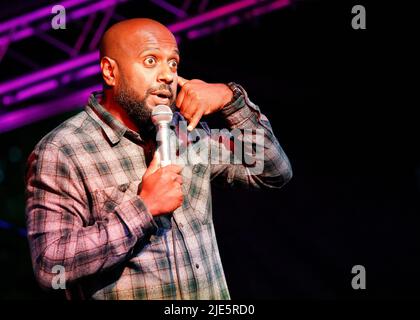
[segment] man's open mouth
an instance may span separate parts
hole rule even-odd
[[[164,90],[160,90],[151,93],[153,101],[155,104],[156,105],[162,104],[167,105],[169,105],[171,101],[172,97],[172,95],[170,91]]]

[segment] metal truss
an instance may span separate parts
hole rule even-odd
[[[125,18],[119,13],[119,9],[133,2],[128,0],[68,0],[60,3],[66,10],[66,24],[76,26],[80,32],[73,43],[55,37],[51,27],[52,5],[44,7],[32,12],[0,23],[0,71],[2,67],[2,58],[8,57],[28,69],[27,73],[0,83],[0,133],[5,132],[83,105],[89,93],[96,89],[100,89],[98,55],[98,44],[101,36],[107,26],[113,21],[118,21]],[[182,38],[195,39],[238,24],[264,14],[284,7],[290,4],[292,0],[245,0],[231,1],[185,0],[181,1],[150,0],[141,2],[160,10],[171,21],[163,21],[181,42]],[[39,63],[25,52],[20,52],[13,47],[16,43],[25,41],[35,36],[61,57],[61,62],[39,68]],[[59,98],[49,93],[65,88],[67,93]],[[83,85],[82,79],[95,78],[95,81]],[[29,102],[36,96],[39,103],[34,105]],[[78,88],[75,84],[82,84]]]

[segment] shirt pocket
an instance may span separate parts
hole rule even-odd
[[[197,164],[193,166],[184,167],[183,172],[182,171],[184,182],[183,187],[184,197],[183,208],[187,213],[187,218],[189,213],[190,214],[199,220],[201,224],[205,225],[211,222],[212,216],[210,183],[208,175],[208,166],[201,164]]]
[[[112,186],[102,189],[95,190],[93,193],[93,210],[95,218],[100,218],[104,215],[114,211],[116,207],[126,201],[127,201],[136,196],[138,190],[133,190],[138,187],[139,183],[131,182],[127,183],[121,184],[120,185]]]

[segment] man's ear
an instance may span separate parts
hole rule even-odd
[[[111,87],[115,86],[116,82],[116,74],[118,73],[116,61],[106,56],[103,56],[101,60],[101,64],[100,62],[101,68],[102,76],[107,86]]]

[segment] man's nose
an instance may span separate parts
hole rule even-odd
[[[163,82],[167,84],[171,84],[173,82],[174,78],[174,74],[171,70],[169,66],[167,66],[163,65],[160,70],[158,77],[158,81],[161,82]]]

